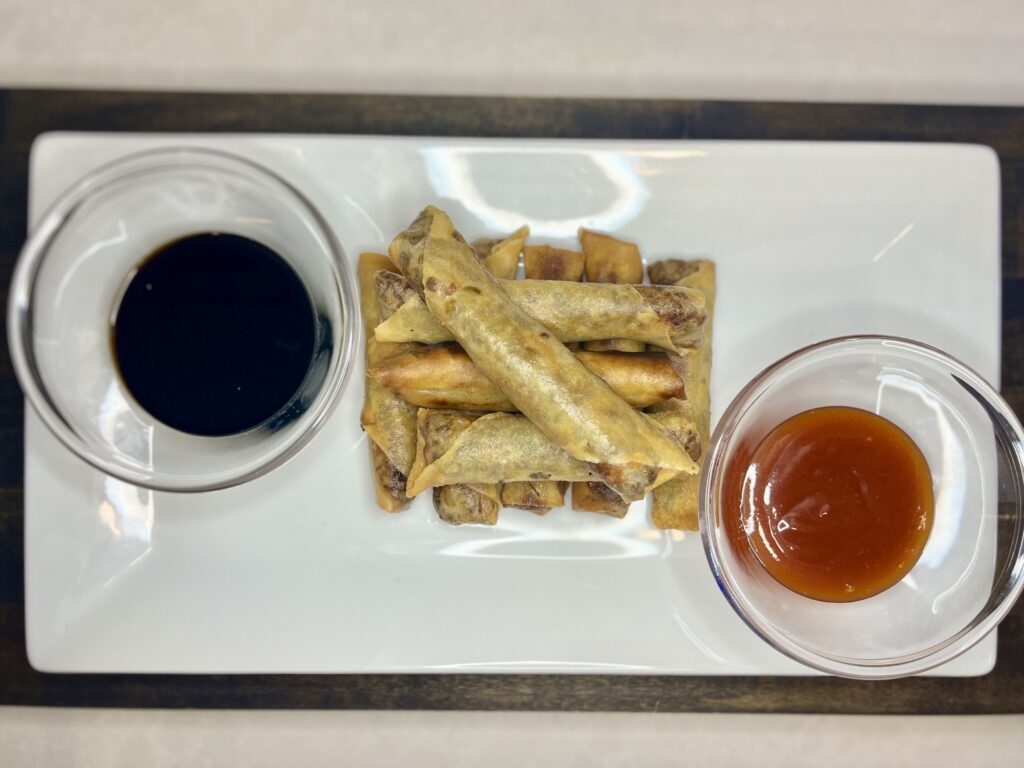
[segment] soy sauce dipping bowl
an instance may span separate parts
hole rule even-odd
[[[942,664],[967,651],[998,625],[1024,589],[1024,432],[1017,417],[997,392],[974,371],[941,351],[907,339],[862,336],[834,339],[799,350],[764,370],[734,399],[714,431],[706,458],[699,496],[700,525],[705,552],[721,591],[744,622],[776,650],[817,670],[847,677],[883,679],[914,675]],[[742,475],[751,452],[770,430],[789,417],[814,407],[850,406],[876,413],[900,426],[922,450],[931,471],[935,504],[933,527],[919,561],[900,582],[878,595],[854,602],[832,603],[807,598],[778,583],[760,564],[742,536],[729,535],[730,524],[739,514],[734,480]]]
[[[184,492],[207,491],[233,486],[257,478],[293,457],[323,425],[344,386],[352,358],[356,324],[353,282],[340,247],[324,218],[300,192],[272,171],[248,160],[217,151],[193,148],[169,148],[129,156],[97,170],[74,185],[42,218],[21,251],[12,282],[7,320],[10,351],[17,376],[31,406],[52,433],[83,460],[111,476],[149,489]],[[317,341],[310,367],[298,391],[280,411],[250,430],[229,436],[203,437],[175,430],[155,419],[135,401],[119,375],[110,333],[117,301],[134,267],[163,245],[189,235],[211,232],[238,234],[266,245],[285,259],[303,281],[315,309]]]

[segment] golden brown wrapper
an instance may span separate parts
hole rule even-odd
[[[373,380],[367,380],[363,408],[360,419],[360,424],[372,441],[376,443],[401,472],[406,473],[411,465],[415,440],[414,429],[410,429],[415,420],[417,406],[410,404]]]
[[[478,417],[463,412],[421,409],[419,415],[418,439],[416,459],[409,476],[407,492],[411,497],[427,488],[460,483],[496,483],[508,481],[596,479],[598,475],[590,464],[576,459],[545,437],[530,420],[523,416],[503,413],[493,413]],[[440,454],[438,446],[447,446]]]
[[[643,282],[643,265],[639,249],[636,244],[620,240],[611,236],[581,228],[578,233],[584,256],[587,281],[595,283],[626,284],[638,284]],[[616,493],[602,483],[574,483],[572,490],[572,505],[575,510],[601,513],[621,518],[627,513],[628,506]],[[642,353],[646,347],[643,342],[621,338],[586,342],[584,349],[591,351],[613,351],[631,353]]]
[[[634,243],[622,240],[605,233],[580,228],[578,235],[585,258],[586,278],[590,282],[636,284],[643,282],[643,267],[639,247]]]
[[[633,340],[678,353],[699,344],[702,340],[705,309],[703,294],[687,287],[562,282],[549,280],[501,281],[501,287],[514,304],[543,326],[558,340],[565,342],[591,341],[620,338]],[[378,340],[390,342],[416,342],[432,344],[454,341],[454,335],[428,309],[420,295],[413,295],[374,330]]]
[[[454,524],[477,522],[492,524],[496,521],[500,504],[495,487],[449,486],[433,490],[433,503],[439,518]],[[395,272],[395,266],[389,261],[389,269],[378,271],[374,277],[380,320],[388,319],[407,301],[423,303],[420,296],[400,273]],[[496,246],[500,246],[495,265],[500,264],[501,258],[508,256],[509,245],[506,241],[496,240],[489,243],[478,256],[482,259],[489,256]],[[368,386],[369,397],[377,394],[376,390]],[[518,249],[514,257],[518,265]],[[414,348],[420,348],[420,344],[414,344]]]
[[[407,402],[372,379],[366,377],[364,401],[359,423],[367,433],[376,500],[379,506],[386,511],[395,512],[409,506],[405,493],[405,479],[414,459],[416,442],[415,425],[417,407]],[[358,262],[357,277],[360,294],[360,311],[366,335],[365,357],[368,366],[394,355],[418,348],[417,344],[383,344],[374,339],[373,330],[381,318],[376,289],[376,274],[381,271],[392,271],[396,269],[383,254],[362,253]]]
[[[459,483],[476,484],[498,483],[503,480],[524,481],[540,480],[581,481],[600,479],[594,466],[574,458],[543,435],[529,419],[519,414],[493,413],[477,417],[466,412],[419,409],[416,459],[409,475],[407,493],[414,495],[427,488]],[[698,454],[700,444],[695,425],[684,413],[665,411],[652,415],[667,436],[688,459]],[[644,484],[626,488],[630,500],[640,500],[644,494]]]
[[[701,464],[710,439],[710,378],[712,355],[713,312],[716,293],[714,262],[706,260],[667,260],[650,265],[648,272],[652,282],[668,281],[677,282],[702,291],[706,298],[707,317],[703,344],[699,349],[685,352],[680,361],[687,395],[684,402],[669,400],[654,407],[661,410],[674,409],[690,415],[696,424],[701,443]],[[699,530],[698,511],[699,475],[674,478],[653,492],[652,519],[658,528],[694,531]]]
[[[455,484],[432,489],[432,497],[435,509],[440,519],[452,525],[475,524],[496,525],[502,504],[501,500],[497,493],[498,485]]]
[[[524,273],[525,279],[544,279],[577,282],[582,279],[584,262],[582,253],[545,245],[525,246],[523,250]],[[537,514],[545,514],[552,508],[563,505],[568,484],[563,481],[514,481],[503,484],[501,493],[503,505],[526,509]],[[490,410],[515,410],[514,406],[506,399],[509,408],[495,408]],[[578,346],[570,342],[565,345],[573,349]],[[500,391],[484,377],[496,393]]]
[[[692,413],[688,407],[678,405],[686,402],[673,399],[661,405],[657,411],[650,415],[659,423],[685,453],[695,462],[701,457],[702,447],[698,426],[692,417]]]
[[[547,514],[552,508],[563,506],[565,502],[565,494],[569,484],[563,481],[513,481],[505,483],[501,486],[501,501],[503,506],[523,509],[542,516]]]
[[[674,285],[701,269],[701,265],[710,265],[713,270],[713,262],[705,260],[692,260],[666,259],[650,263],[648,267],[648,275],[652,285]],[[711,286],[714,286],[713,272]]]
[[[696,465],[651,418],[633,409],[584,366],[550,332],[511,301],[502,286],[479,263],[474,253],[454,233],[454,229],[443,212],[431,206],[424,210],[410,228],[394,239],[389,250],[393,261],[401,266],[415,288],[417,275],[422,280],[425,300],[430,310],[454,336],[485,375],[494,382],[548,439],[576,461],[590,463],[597,475],[629,501],[642,496],[644,492],[680,472],[695,473]],[[489,483],[507,479],[591,479],[589,469],[586,477],[492,477]],[[423,485],[410,479],[411,493]],[[548,284],[571,287],[575,284],[553,282]],[[496,417],[515,418],[496,413],[484,419]]]
[[[579,237],[585,259],[586,276],[587,282],[621,284],[639,284],[643,282],[643,265],[639,249],[636,244],[618,239],[609,235],[580,228]],[[587,342],[584,348],[594,351],[642,352],[645,348],[644,342],[627,339],[609,339]],[[588,496],[584,494],[580,497],[592,505],[605,494],[600,491]]]
[[[572,507],[575,511],[594,512],[622,519],[628,511],[630,505],[626,502],[612,489],[603,482],[573,482],[571,491]]]
[[[584,269],[584,256],[580,252],[557,248],[549,245],[524,246],[523,253],[525,278],[529,280],[552,280],[572,282],[578,282],[582,280]]]
[[[484,524],[495,524],[502,504],[499,494],[500,485],[450,485],[433,489],[433,502],[438,515],[441,519],[453,524],[479,523]],[[493,239],[481,238],[474,241],[472,247],[482,265],[494,275],[514,280],[518,269],[520,254],[530,229],[523,227],[507,237]],[[388,313],[383,318],[389,317],[401,303],[416,294],[406,282],[404,290],[385,275],[381,275],[385,282],[377,287],[388,299]],[[434,399],[428,396],[427,401]]]
[[[376,503],[385,511],[390,512],[400,511],[410,504],[405,492],[407,478],[387,457],[378,445],[372,440],[367,440],[369,448]]]
[[[432,496],[436,512],[441,519],[453,525],[472,524],[495,525],[501,506],[498,486],[494,484],[469,484],[453,483],[434,487]],[[458,437],[478,417],[466,413],[420,409],[417,421],[417,442],[415,466],[419,467],[434,462],[450,450]]]
[[[689,406],[679,399],[673,398],[660,405],[652,415],[694,462],[701,458],[701,442],[697,427],[692,419]],[[622,519],[628,511],[629,505],[610,488],[606,484],[597,482],[573,482],[572,487],[572,505],[574,510],[598,513]],[[654,494],[676,480],[674,479],[654,489]]]
[[[523,226],[505,238],[479,238],[473,241],[472,248],[485,268],[496,277],[510,280],[515,279],[518,269],[520,256],[523,251],[525,242],[530,232],[528,227]]]
[[[392,262],[406,278],[413,289],[423,298],[424,292],[423,269],[423,252],[428,239],[454,240],[465,244],[465,239],[455,228],[450,218],[439,209],[429,205],[406,229],[393,239],[388,249],[388,255]],[[382,340],[395,341],[397,340],[379,336]],[[442,215],[431,215],[434,210]]]
[[[367,369],[367,375],[408,402],[420,407],[488,412],[493,411],[516,412],[516,407],[495,384],[490,381],[461,349],[449,347],[429,347],[390,357]],[[590,352],[579,350],[573,352],[580,362],[607,383],[618,395],[635,408],[646,408],[673,397],[684,398],[685,392],[682,379],[664,353],[638,353]]]

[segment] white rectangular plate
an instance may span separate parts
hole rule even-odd
[[[479,671],[704,674],[811,674],[766,646],[734,614],[715,586],[697,535],[656,531],[641,503],[622,521],[562,509],[542,518],[517,510],[503,511],[498,526],[453,528],[436,520],[426,494],[404,513],[389,516],[374,507],[365,439],[357,426],[363,377],[359,362],[325,430],[291,463],[243,487],[199,496],[151,493],[105,477],[68,454],[29,412],[26,427],[26,641],[32,666],[45,671],[158,672],[409,672]],[[238,153],[272,168],[302,190],[325,215],[352,260],[363,250],[379,250],[429,201],[446,208],[466,236],[505,232],[528,223],[536,241],[571,242],[580,224],[614,232],[638,242],[646,258],[710,256],[720,270],[712,400],[716,416],[752,375],[782,355],[817,340],[850,333],[885,333],[915,338],[947,350],[996,383],[999,375],[1000,294],[998,161],[989,148],[953,145],[544,141],[358,137],[105,135],[55,134],[40,138],[32,151],[30,212],[33,220],[71,183],[100,164],[134,151],[172,144],[203,145]],[[996,650],[994,635],[938,674],[979,675],[991,670]]]

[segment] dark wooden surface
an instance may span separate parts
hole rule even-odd
[[[1003,356],[1002,391],[1018,414],[1024,414],[1024,109],[607,100],[495,99],[375,96],[174,94],[44,91],[0,91],[0,279],[5,295],[13,263],[25,235],[28,151],[36,135],[51,130],[356,133],[543,137],[858,140],[971,142],[991,145],[999,154],[1002,170]],[[6,353],[0,355],[0,704],[67,705],[71,706],[580,710],[913,713],[1024,713],[1024,601],[999,628],[999,661],[992,675],[965,679],[925,678],[869,683],[827,678],[476,675],[348,676],[274,675],[203,676],[95,675],[50,675],[33,672],[25,658],[22,526],[22,400]]]

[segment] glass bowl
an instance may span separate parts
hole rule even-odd
[[[771,646],[792,658],[821,671],[854,678],[892,678],[915,674],[942,664],[969,649],[995,627],[1020,596],[1024,579],[1024,433],[1014,413],[991,386],[966,366],[937,349],[905,339],[866,336],[834,339],[799,350],[769,367],[748,384],[726,410],[711,439],[701,483],[699,503],[702,538],[709,563],[720,588],[739,616]],[[828,603],[802,596],[781,585],[761,566],[738,529],[738,484],[755,448],[770,430],[789,417],[812,408],[834,405],[857,407],[881,415],[903,429],[921,449],[930,467],[935,502],[933,528],[919,561],[899,583],[878,595],[854,602]]]
[[[345,382],[352,356],[355,330],[353,283],[335,236],[313,205],[285,180],[253,162],[221,152],[194,148],[170,148],[133,155],[101,168],[76,184],[44,215],[21,251],[12,282],[8,316],[8,339],[16,373],[29,402],[52,433],[82,459],[111,476],[151,489],[186,492],[215,490],[246,482],[285,462],[307,444],[329,414]],[[158,247],[188,235],[208,232],[233,233],[260,242],[280,254],[298,274],[312,299],[317,325],[317,345],[306,377],[292,399],[267,421],[247,431],[229,436],[205,437],[177,431],[155,419],[134,401],[119,375],[111,339],[111,324],[116,302],[133,268]]]

